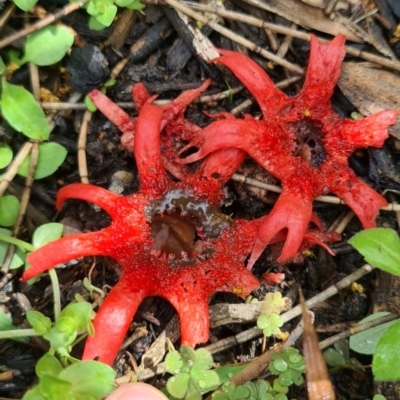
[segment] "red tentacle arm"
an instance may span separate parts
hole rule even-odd
[[[163,111],[160,107],[146,103],[142,109],[137,120],[136,131],[134,139],[134,153],[140,177],[141,192],[145,195],[151,195],[158,198],[168,187],[169,183],[161,158],[160,128]]]
[[[202,176],[211,177],[215,178],[219,183],[220,187],[226,183],[237,170],[246,157],[246,152],[239,149],[232,148],[230,149],[225,149],[217,151],[212,153],[205,159],[200,168],[198,173]]]
[[[280,231],[287,229],[287,233],[286,240],[279,258],[277,262],[282,262],[291,258],[296,254],[300,247],[309,223],[312,217],[312,199],[304,198],[297,194],[284,189],[271,212],[265,219],[259,230],[257,239],[248,263],[248,267],[250,270],[265,248]]]
[[[138,288],[134,289],[125,283],[123,279],[116,284],[110,292],[101,306],[94,320],[94,336],[87,339],[82,359],[85,360],[92,360],[96,358],[105,364],[112,365],[117,355],[134,316],[138,308],[145,297],[146,294]]]
[[[22,280],[25,281],[31,279],[53,267],[58,264],[67,262],[80,257],[102,255],[109,255],[107,251],[107,246],[103,246],[102,239],[103,239],[102,231],[90,233],[71,235],[49,243],[31,253],[27,257],[27,261],[32,265],[23,273]],[[107,242],[107,235],[104,238]]]
[[[129,115],[109,99],[109,98],[99,91],[95,89],[96,90],[91,91],[88,95],[91,100],[100,111],[114,124],[124,133],[126,133],[130,131],[134,131],[135,124],[134,120],[129,117]]]
[[[58,191],[56,205],[58,210],[61,210],[63,203],[68,199],[75,199],[84,200],[97,205],[107,212],[113,219],[118,212],[117,202],[121,199],[123,199],[123,196],[118,195],[103,188],[88,184],[75,183],[64,187]]]
[[[191,163],[199,160],[211,153],[215,151],[227,148],[234,148],[243,150],[247,153],[249,153],[253,147],[258,146],[257,138],[259,138],[261,130],[258,121],[242,120],[224,120],[216,121],[204,128],[201,134],[190,144],[184,147],[180,153],[194,146],[201,148],[197,152],[178,161],[182,163]]]
[[[388,127],[396,123],[398,112],[393,110],[388,111],[382,111],[356,121],[348,120],[343,120],[337,127],[337,135],[329,137],[330,142],[327,142],[327,146],[336,146],[332,141],[343,140],[344,142],[344,148],[347,158],[356,148],[363,148],[369,146],[378,147],[382,147],[384,142],[388,137]]]
[[[169,297],[168,299],[175,308],[180,318],[181,334],[181,343],[194,347],[196,344],[208,342],[209,334],[209,313],[208,300],[191,299],[190,297],[183,298]]]
[[[347,167],[347,172],[343,166],[340,174],[336,174],[336,179],[329,185],[330,189],[351,208],[360,220],[365,229],[371,228],[376,226],[376,222],[375,220],[379,212],[380,207],[387,206],[387,200],[369,186],[358,178],[351,169]]]
[[[223,65],[230,69],[238,79],[242,82],[255,98],[264,116],[271,112],[275,109],[279,108],[280,104],[285,101],[286,95],[277,88],[269,77],[260,66],[249,58],[242,54],[230,51],[217,49],[222,56],[212,60],[212,62],[218,63]]]
[[[164,111],[161,126],[162,129],[169,123],[178,116],[181,116],[189,105],[197,99],[200,95],[203,92],[209,87],[211,83],[211,79],[207,79],[201,86],[195,89],[186,90],[173,101],[163,107]]]
[[[322,103],[325,108],[329,101],[340,75],[340,67],[346,52],[344,45],[346,38],[342,35],[336,36],[333,40],[326,44],[321,43],[312,33],[310,36],[310,54],[306,77],[303,87],[295,102],[308,108],[307,109],[319,108]]]
[[[139,82],[132,87],[132,95],[136,108],[140,111],[143,106],[149,99],[151,97],[144,85],[143,83]]]

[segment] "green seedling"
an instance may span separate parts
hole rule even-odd
[[[211,355],[207,350],[202,348],[195,350],[188,346],[182,345],[179,351],[174,350],[169,352],[165,360],[166,366],[166,370],[173,375],[167,382],[167,389],[172,399],[201,400],[203,394],[216,389],[220,384],[220,380],[218,374],[214,371],[209,369],[213,366],[213,360]]]
[[[37,363],[35,369],[36,373],[39,378],[39,382],[34,388],[30,390],[23,396],[22,400],[56,400],[60,399],[77,400],[99,400],[103,398],[113,390],[113,382],[115,378],[115,371],[109,366],[96,361],[81,361],[77,360],[72,364],[64,368],[57,358],[47,352]]]
[[[258,328],[262,330],[264,335],[268,337],[272,335],[277,335],[281,333],[280,327],[284,324],[283,323],[279,315],[283,309],[285,302],[280,292],[275,292],[273,293],[267,293],[263,302],[260,310],[260,314],[257,320],[257,324]]]
[[[292,348],[288,348],[281,352],[272,354],[270,363],[268,368],[271,373],[278,376],[273,383],[273,389],[280,393],[286,394],[288,390],[288,387],[294,384],[298,386],[302,384],[304,380],[302,375],[305,371],[305,366],[304,359],[297,349]]]
[[[327,348],[323,353],[324,358],[327,364],[332,368],[332,373],[340,369],[347,368],[360,371],[364,371],[364,367],[357,359],[350,357],[349,348],[349,343],[347,339],[334,343],[333,347]]]
[[[359,232],[349,240],[349,243],[358,250],[369,264],[382,270],[400,277],[400,239],[397,233],[393,229],[381,228],[374,228]],[[373,353],[372,371],[376,380],[381,381],[396,381],[400,380],[400,371],[396,366],[400,357],[400,348],[399,344],[400,330],[400,321],[396,321],[385,330],[379,339]]]

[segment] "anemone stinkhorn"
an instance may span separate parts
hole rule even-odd
[[[294,256],[299,249],[312,217],[312,201],[317,195],[333,193],[343,200],[356,214],[365,228],[373,227],[379,208],[387,204],[385,199],[357,177],[348,165],[348,157],[358,148],[369,146],[381,147],[388,135],[387,128],[396,122],[397,111],[382,111],[357,121],[341,118],[332,110],[330,99],[339,76],[341,63],[345,55],[345,36],[339,35],[327,44],[320,43],[317,38],[311,35],[310,57],[303,89],[291,98],[276,88],[266,73],[254,62],[242,54],[221,50],[222,56],[213,61],[230,69],[252,94],[261,108],[263,120],[256,120],[249,115],[242,119],[230,119],[215,121],[203,130],[182,151],[192,146],[199,147],[198,151],[180,162],[194,162],[217,150],[228,148],[242,149],[270,173],[281,181],[283,190],[271,212],[266,218],[259,231],[256,243],[249,261],[249,266],[253,265],[266,246],[277,233],[283,230],[287,230],[287,238],[278,261],[284,261]]]
[[[60,263],[85,256],[103,255],[114,258],[122,268],[119,281],[112,289],[101,306],[94,320],[95,335],[87,339],[82,359],[97,359],[108,364],[112,364],[140,304],[147,296],[160,296],[168,300],[176,309],[180,317],[182,342],[191,346],[207,341],[209,333],[208,304],[209,297],[216,291],[228,291],[243,297],[259,286],[258,280],[243,266],[246,256],[250,253],[258,227],[257,221],[234,221],[219,211],[222,185],[234,172],[245,156],[245,152],[234,149],[226,149],[207,158],[196,172],[189,174],[177,184],[169,179],[161,158],[161,145],[160,130],[167,119],[171,119],[171,108],[153,105],[150,98],[141,108],[138,118],[135,122],[134,151],[140,182],[139,192],[131,195],[122,196],[89,184],[73,184],[60,189],[57,199],[57,208],[61,208],[63,202],[69,198],[85,200],[98,205],[112,217],[112,224],[101,231],[67,236],[44,246],[27,256],[31,265],[23,275],[23,280],[28,280]]]

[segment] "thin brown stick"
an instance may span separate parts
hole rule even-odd
[[[16,8],[15,4],[12,2],[6,7],[4,11],[0,17],[0,32],[4,28],[7,22],[14,12]]]
[[[203,15],[195,11],[177,0],[163,0],[158,4],[166,4],[201,22],[202,24],[210,26],[215,31],[244,46],[254,52],[259,54],[265,58],[274,62],[298,74],[303,75],[304,71],[302,68],[283,59],[278,57],[274,54],[256,45],[252,42],[238,35],[217,23],[211,21]]]
[[[86,147],[88,130],[88,126],[91,120],[93,114],[90,111],[86,111],[83,116],[78,140],[78,168],[80,177],[82,183],[89,183],[88,174],[86,154]]]
[[[0,182],[0,196],[2,196],[17,173],[22,164],[26,157],[30,154],[33,144],[32,142],[26,142],[20,149],[18,153],[13,160],[3,178]]]
[[[224,18],[245,22],[246,23],[261,28],[268,29],[274,32],[294,37],[306,41],[310,41],[310,34],[302,32],[286,27],[267,22],[243,13],[239,13],[220,9],[210,6],[192,2],[185,1],[180,4],[182,4],[189,7],[194,10],[213,13]],[[345,47],[346,53],[353,56],[358,57],[395,70],[400,72],[400,63],[386,58],[347,46]],[[318,40],[325,43],[328,40],[318,37]],[[154,2],[154,0],[144,0],[145,1]],[[159,0],[155,0],[155,1],[159,2]]]
[[[355,325],[336,335],[330,337],[320,342],[319,346],[321,350],[326,348],[341,340],[342,340],[355,334],[366,330],[385,323],[391,321],[395,320],[400,318],[400,314],[389,314],[364,323]]]
[[[21,199],[19,211],[16,223],[14,225],[12,235],[14,237],[18,237],[26,212],[29,203],[31,191],[34,179],[35,172],[39,154],[39,143],[34,141],[32,148],[28,174],[26,179],[23,193]],[[1,271],[7,273],[13,257],[15,249],[15,245],[9,245],[7,252]]]
[[[233,174],[231,178],[232,180],[243,183],[246,183],[253,186],[268,190],[275,193],[282,193],[282,188],[278,186],[270,184],[265,183],[261,181],[251,178],[247,178],[246,176],[238,174]],[[318,196],[314,199],[317,201],[323,202],[331,204],[341,204],[345,205],[345,203],[337,197],[333,196]],[[400,211],[400,204],[389,203],[389,205],[380,208],[380,210],[389,211]]]
[[[33,32],[38,30],[58,20],[74,11],[78,10],[80,8],[90,0],[80,0],[73,3],[68,4],[55,14],[51,14],[44,18],[11,35],[0,41],[0,49],[1,49],[11,44],[15,41],[28,35]]]

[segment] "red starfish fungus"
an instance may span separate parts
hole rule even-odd
[[[244,120],[227,119],[214,122],[207,127],[184,150],[193,145],[199,147],[198,152],[187,157],[183,162],[193,162],[214,151],[226,148],[235,148],[244,150],[263,167],[281,181],[283,190],[271,213],[267,216],[258,233],[258,237],[249,262],[251,267],[274,235],[283,230],[287,230],[287,237],[279,261],[283,261],[295,255],[300,246],[312,216],[312,201],[316,196],[332,192],[345,201],[358,217],[365,228],[373,227],[379,208],[387,204],[386,200],[366,184],[359,180],[348,165],[347,159],[355,149],[368,146],[381,147],[388,135],[387,128],[396,121],[397,111],[383,111],[357,121],[342,119],[331,109],[330,98],[340,74],[340,66],[345,54],[345,37],[340,35],[327,44],[322,44],[311,34],[311,45],[310,58],[303,88],[297,96],[289,97],[275,87],[265,72],[254,62],[247,57],[238,53],[221,50],[222,56],[214,60],[230,69],[248,89],[257,101],[263,114],[263,120],[256,120],[247,115]]]
[[[229,148],[207,158],[196,173],[190,174],[177,184],[168,178],[161,160],[161,148],[160,129],[172,108],[162,108],[146,102],[142,107],[136,122],[134,142],[134,152],[140,179],[140,188],[138,193],[124,197],[92,185],[73,184],[59,190],[56,207],[61,208],[63,202],[69,198],[85,200],[96,204],[108,212],[112,219],[111,225],[101,231],[68,236],[48,244],[27,256],[31,267],[23,274],[23,280],[28,280],[56,265],[82,256],[105,255],[113,258],[120,264],[122,271],[120,279],[105,299],[94,320],[95,334],[87,339],[83,359],[97,358],[101,361],[112,365],[139,305],[146,296],[160,296],[170,301],[180,315],[182,342],[191,345],[207,341],[209,333],[208,300],[215,291],[230,291],[243,297],[258,286],[258,281],[244,266],[245,256],[250,253],[258,227],[257,222],[233,221],[227,216],[220,213],[217,207],[221,199],[221,183],[227,180],[243,159],[244,151]],[[220,157],[224,157],[225,163],[220,163]]]

